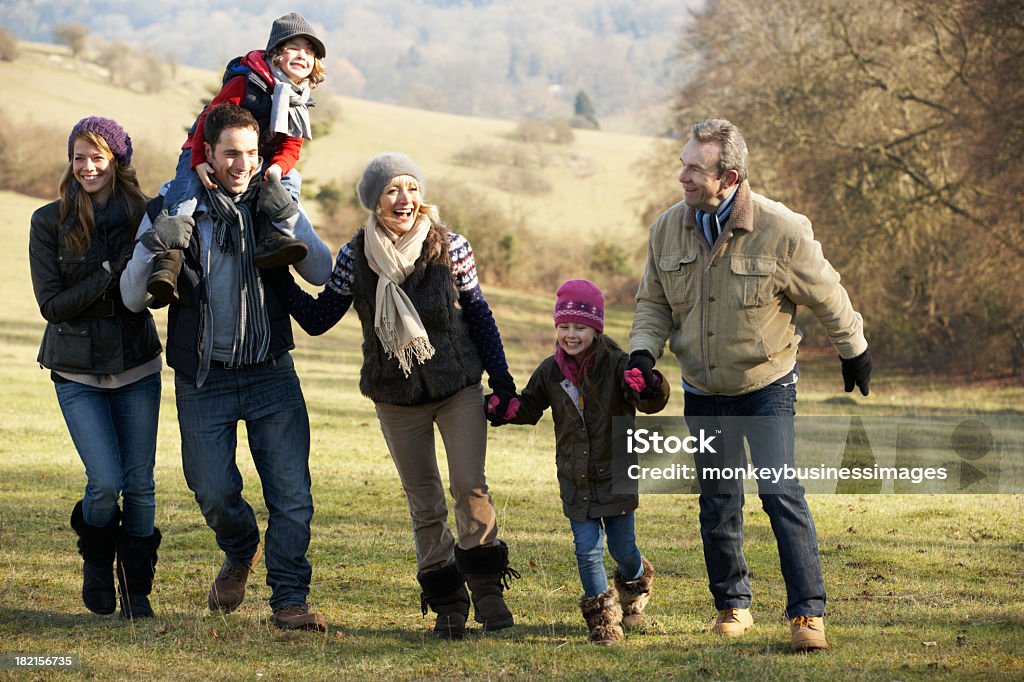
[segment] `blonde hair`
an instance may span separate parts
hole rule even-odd
[[[65,244],[71,252],[80,255],[88,252],[95,229],[95,220],[90,195],[82,189],[74,175],[73,162],[70,160],[58,186],[60,201],[58,216],[58,225],[63,226],[71,215],[75,215],[75,221],[65,238]],[[111,200],[118,194],[122,195],[126,203],[130,220],[137,223],[141,218],[147,200],[139,184],[135,170],[132,166],[120,164],[104,138],[95,132],[84,130],[75,135],[75,139],[82,139],[99,149],[110,162],[114,172],[111,178]],[[78,186],[77,201],[72,198],[72,186]]]
[[[326,76],[326,70],[320,58],[313,54],[314,63],[310,73],[306,80],[308,80],[311,89],[314,89],[324,81]],[[279,67],[283,58],[284,42],[272,49],[268,56],[272,65]]]

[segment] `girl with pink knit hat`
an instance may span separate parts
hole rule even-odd
[[[563,509],[572,529],[579,572],[584,592],[579,604],[589,630],[588,639],[595,644],[612,645],[624,638],[622,625],[638,626],[651,591],[654,569],[637,548],[634,529],[634,512],[638,505],[638,494],[624,494],[613,487],[612,445],[613,417],[634,417],[637,409],[648,414],[663,410],[669,395],[669,384],[655,371],[658,390],[653,398],[642,400],[635,398],[646,386],[638,371],[626,373],[629,357],[604,331],[604,294],[589,280],[569,280],[558,289],[553,317],[556,330],[555,354],[541,362],[519,397],[500,415],[497,397],[487,400],[488,416],[492,424],[536,424],[546,409],[552,409],[556,438],[555,460]],[[616,566],[613,584],[609,587],[604,562],[604,537]]]

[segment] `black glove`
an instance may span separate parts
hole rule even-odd
[[[840,358],[842,367],[842,373],[844,382],[845,392],[852,392],[855,385],[860,389],[862,395],[867,396],[869,393],[869,382],[872,369],[872,363],[869,350],[865,350],[864,352],[853,358]]]
[[[520,403],[513,377],[508,373],[489,376],[488,385],[493,392],[485,397],[485,415],[492,426],[499,426],[509,423],[518,413]]]
[[[162,212],[157,218],[152,227],[144,232],[139,240],[151,253],[161,253],[168,250],[179,250],[187,248],[190,240],[195,223],[191,216],[170,216]]]
[[[657,395],[660,383],[653,370],[655,359],[647,350],[639,350],[631,352],[629,360],[625,373],[635,369],[641,373],[645,388],[638,392],[631,388],[628,389],[635,400],[646,400]],[[625,375],[623,379],[629,379]],[[627,381],[627,387],[631,382]]]
[[[267,216],[271,222],[277,223],[285,221],[298,213],[298,206],[289,193],[283,186],[279,178],[274,177],[261,183],[257,200],[257,210]]]

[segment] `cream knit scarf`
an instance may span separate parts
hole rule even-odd
[[[410,231],[393,241],[386,229],[378,220],[375,214],[371,214],[364,229],[365,251],[369,266],[379,277],[375,297],[375,331],[388,356],[396,358],[406,378],[411,374],[414,362],[421,364],[433,357],[435,350],[430,342],[419,315],[408,296],[400,286],[413,271],[432,223],[429,217],[421,215]]]

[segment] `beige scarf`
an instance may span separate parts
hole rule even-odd
[[[408,296],[399,286],[413,271],[432,223],[428,216],[420,216],[412,229],[394,241],[375,215],[371,213],[364,231],[366,257],[370,267],[379,277],[375,297],[375,331],[388,356],[397,358],[406,378],[411,374],[413,361],[421,364],[433,357],[435,350],[430,342],[419,315]]]

